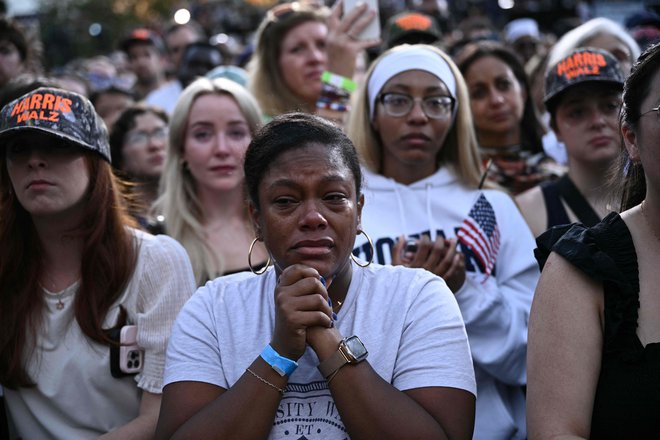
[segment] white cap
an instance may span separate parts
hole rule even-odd
[[[540,38],[540,34],[537,22],[531,18],[522,18],[513,20],[506,25],[504,29],[505,40],[511,43],[522,37],[528,36],[537,40]]]

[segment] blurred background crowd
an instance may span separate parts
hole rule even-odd
[[[20,1],[0,0],[0,11],[19,23],[28,34],[29,50],[26,69],[58,76],[65,80],[78,82],[91,93],[112,84],[130,88],[139,81],[122,46],[132,30],[143,27],[154,31],[160,53],[165,79],[174,75],[178,55],[175,51],[185,43],[197,40],[208,42],[219,49],[222,55],[221,64],[244,66],[250,58],[255,31],[269,8],[279,2],[275,0],[111,0],[101,2],[90,0],[40,0]],[[620,1],[598,0],[585,1],[581,0],[379,0],[381,28],[387,33],[387,21],[404,10],[423,12],[434,18],[434,26],[428,29],[445,47],[470,39],[497,39],[518,44],[519,53],[528,59],[534,53],[542,52],[567,31],[594,17],[609,17],[629,30],[642,47],[658,37],[660,20],[657,15],[660,4],[659,0]],[[506,24],[521,17],[533,19],[532,24],[521,25],[507,30]],[[177,23],[194,30],[173,32]],[[368,49],[372,59],[383,48]]]

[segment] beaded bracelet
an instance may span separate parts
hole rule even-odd
[[[277,386],[258,375],[249,368],[246,368],[246,371],[262,382],[273,388],[278,391],[282,395],[284,395],[284,390],[278,387]]]
[[[341,112],[347,112],[350,110],[350,106],[346,104],[337,102],[327,102],[317,101],[316,105],[317,109],[321,109],[330,110]]]

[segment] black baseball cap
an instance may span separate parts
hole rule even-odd
[[[107,130],[103,121],[97,114],[91,102],[83,96],[73,92],[57,88],[47,87],[41,87],[22,96],[5,105],[0,112],[0,146],[5,145],[7,140],[22,133],[33,132],[38,132],[98,153],[106,161],[111,162],[111,157]]]
[[[128,36],[122,40],[119,46],[123,52],[127,52],[134,44],[145,44],[154,46],[161,53],[165,53],[165,46],[160,36],[150,29],[144,28],[137,28],[132,30]]]
[[[420,43],[426,43],[431,44],[439,40],[442,36],[441,30],[435,18],[429,15],[418,12],[406,11],[393,16],[388,20],[385,26],[386,36],[386,47],[390,48],[400,44],[407,43],[411,44]]]
[[[568,89],[576,85],[588,82],[596,82],[613,85],[622,89],[625,77],[616,59],[608,51],[589,47],[582,47],[574,50],[548,69],[545,76],[545,90],[544,103],[547,109],[551,110],[556,104],[560,95]]]

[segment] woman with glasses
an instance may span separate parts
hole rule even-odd
[[[167,157],[160,183],[159,196],[153,207],[153,214],[161,219],[165,233],[179,241],[188,250],[198,286],[219,275],[247,270],[248,252],[254,233],[248,220],[245,199],[242,163],[246,149],[261,122],[261,112],[253,96],[239,84],[224,78],[211,79],[199,78],[183,90],[171,118]],[[258,244],[254,248],[252,263],[259,268],[268,259],[264,247]]]
[[[456,56],[456,62],[465,79],[468,89],[475,128],[484,164],[488,165],[488,179],[507,189],[511,194],[515,195],[563,173],[563,169],[544,153],[542,139],[545,130],[536,113],[532,94],[524,68],[518,56],[500,44],[492,41],[481,41],[467,46]]]
[[[338,1],[331,11],[316,2],[308,0],[281,4],[269,10],[256,33],[254,54],[248,67],[249,75],[249,88],[256,98],[265,114],[270,117],[292,111],[303,111],[311,113],[328,110],[334,104],[339,115],[347,109],[348,97],[354,86],[352,79],[355,69],[358,55],[366,48],[379,44],[380,40],[359,40],[358,35],[373,20],[378,20],[374,11],[368,10],[365,3],[357,7],[342,19],[343,1]],[[347,87],[332,88],[330,74]],[[324,72],[328,72],[324,84]]]
[[[658,262],[660,253],[660,43],[648,49],[638,58],[624,84],[620,126],[625,146],[615,170],[611,186],[614,200],[619,200],[621,213],[610,213],[596,226],[589,228],[579,224],[550,230],[537,239],[539,263],[545,263],[536,293],[530,319],[529,351],[528,420],[530,438],[657,438],[660,427],[657,416],[660,405],[660,322],[657,318],[660,307]]]
[[[110,134],[110,143],[113,166],[124,178],[134,183],[132,187],[132,214],[143,228],[148,228],[150,223],[148,211],[158,194],[158,184],[165,162],[168,131],[168,116],[160,109],[142,104],[136,104],[123,111],[115,123]]]
[[[364,88],[360,90],[346,131],[358,148],[365,167],[365,204],[362,216],[362,226],[372,237],[377,263],[422,267],[443,278],[455,295],[464,317],[475,368],[478,396],[476,410],[475,439],[526,438],[523,389],[526,379],[525,363],[527,335],[527,319],[538,272],[533,256],[533,237],[510,197],[501,191],[480,189],[482,170],[471,117],[469,100],[465,84],[455,64],[439,49],[424,44],[393,48],[375,60],[367,73]],[[359,238],[353,251],[358,258],[371,258],[370,244]]]

